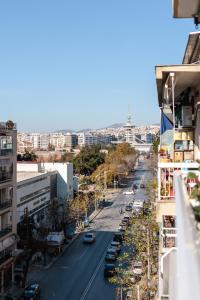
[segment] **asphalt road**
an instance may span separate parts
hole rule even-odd
[[[106,280],[104,279],[103,272],[105,262],[104,259],[106,250],[113,236],[113,232],[117,231],[120,221],[124,217],[120,213],[120,209],[124,207],[126,203],[133,199],[133,195],[123,195],[122,191],[121,191],[111,199],[108,207],[104,208],[103,210],[95,219],[88,230],[94,231],[96,235],[96,242],[90,246],[82,243],[83,235],[79,236],[58,260],[47,270],[35,271],[29,274],[29,280],[34,279],[40,283],[41,287],[41,300],[115,300],[115,287]],[[148,171],[144,171],[145,167],[144,163],[140,162],[137,170],[129,181],[129,186],[131,186],[133,181],[139,183],[144,182],[148,179],[150,175]],[[145,199],[144,189],[137,189],[135,197],[137,199]]]

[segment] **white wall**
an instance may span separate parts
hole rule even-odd
[[[55,170],[58,172],[57,181],[57,189],[58,197],[62,199],[72,199],[73,197],[73,164],[71,163],[43,163],[42,165],[46,171],[47,170]]]
[[[40,210],[44,209],[44,206],[47,206],[49,201],[50,201],[50,175],[46,174],[45,176],[44,174],[42,175],[35,176],[27,180],[25,180],[18,182],[17,187],[17,224],[20,220],[20,217],[24,215],[24,209],[28,207],[29,214],[34,208],[35,210],[34,214],[38,214],[36,212]],[[20,201],[22,197],[27,196],[27,198],[29,194],[30,196],[30,197],[21,201]],[[32,193],[36,193],[34,192],[41,192],[36,195],[36,194],[31,196]],[[38,179],[44,179],[42,180],[37,182],[33,182]],[[39,206],[43,205],[41,208]]]

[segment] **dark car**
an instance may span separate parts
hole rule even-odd
[[[141,183],[140,186],[140,188],[145,188],[145,184]]]
[[[121,221],[121,223],[125,225],[129,225],[129,218],[128,217],[124,217]]]
[[[152,211],[148,208],[144,208],[143,211],[143,215],[148,216],[151,212]]]
[[[132,211],[132,206],[131,205],[127,205],[125,208],[126,211]]]
[[[123,234],[119,232],[117,232],[114,234],[113,241],[114,241],[118,242],[122,244],[123,238]]]
[[[134,184],[133,187],[134,189],[138,189],[139,187],[139,185],[138,184]]]
[[[114,264],[106,264],[104,270],[104,277],[111,277],[115,275],[116,275],[116,271],[115,266]]]
[[[24,293],[24,299],[29,300],[27,299],[35,300],[39,300],[40,298],[40,287],[38,283],[33,283],[29,285],[25,288]]]

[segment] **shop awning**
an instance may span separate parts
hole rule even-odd
[[[200,65],[194,65],[188,64],[190,65],[183,64],[185,65],[178,65],[156,66],[155,68],[156,78],[158,97],[159,106],[162,107],[162,103],[166,103],[166,89],[168,89],[168,97],[169,103],[172,103],[172,99],[170,91],[170,83],[171,85],[170,76],[172,74],[174,74],[175,92],[175,102],[178,97],[179,97],[181,93],[189,87],[195,87],[199,84],[200,80]]]

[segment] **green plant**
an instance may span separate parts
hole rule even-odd
[[[187,179],[196,179],[197,177],[197,175],[195,173],[191,172],[190,171],[187,175]]]

